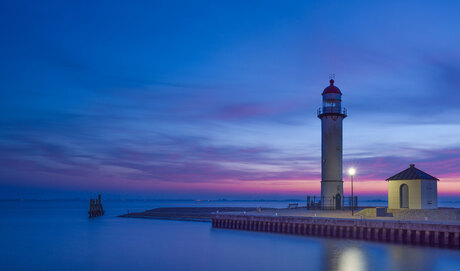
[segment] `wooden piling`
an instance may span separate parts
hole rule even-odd
[[[104,215],[105,212],[104,212],[101,200],[101,194],[100,196],[99,194],[97,199],[90,199],[90,208],[88,212],[89,217],[91,218],[100,216]]]

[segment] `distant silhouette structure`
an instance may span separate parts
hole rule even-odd
[[[99,199],[90,199],[90,209],[88,212],[90,218],[104,215],[105,211],[104,213],[103,207],[101,201],[101,196],[99,193],[98,198]]]

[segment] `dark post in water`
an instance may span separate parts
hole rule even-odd
[[[90,199],[90,209],[88,212],[90,218],[104,215],[105,212],[104,212],[101,201],[101,196],[99,193],[98,198],[99,199]]]

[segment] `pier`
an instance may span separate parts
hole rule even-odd
[[[460,210],[455,208],[448,208],[428,211],[424,210],[391,210],[380,217],[376,214],[379,208],[363,208],[353,217],[349,211],[336,211],[308,210],[304,207],[280,209],[271,208],[217,207],[172,207],[153,209],[138,213],[130,213],[119,216],[127,218],[140,218],[212,222],[212,228],[240,230],[299,235],[332,238],[350,239],[400,244],[460,249]]]
[[[212,214],[212,228],[218,228],[240,230],[266,232],[311,236],[362,240],[391,243],[438,247],[460,249],[460,224],[448,224],[432,222],[418,221],[382,220],[353,219],[345,218],[311,217],[281,216],[247,215],[241,214]]]

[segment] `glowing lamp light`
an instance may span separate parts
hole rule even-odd
[[[357,201],[357,199],[355,199],[353,191],[353,182],[354,176],[356,172],[355,168],[349,168],[348,172],[350,176],[351,181],[351,185],[352,205],[351,207],[352,211],[352,217],[354,214],[354,207]]]
[[[353,168],[350,168],[348,171],[348,172],[350,176],[354,176],[356,172],[357,171]]]

